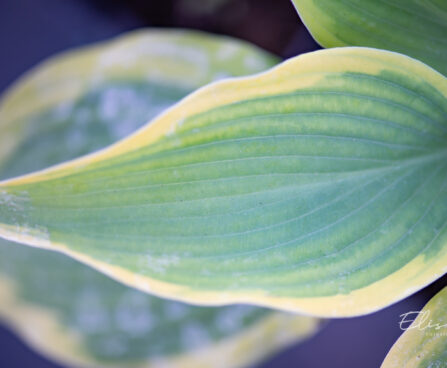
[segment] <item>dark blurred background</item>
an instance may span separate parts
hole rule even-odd
[[[0,94],[17,78],[40,61],[60,51],[106,39],[130,30],[143,27],[168,27],[197,29],[247,40],[284,58],[290,57],[319,48],[300,21],[289,0],[0,0]],[[401,333],[398,324],[400,314],[419,309],[438,291],[447,284],[445,277],[415,295],[386,309],[368,316],[331,321],[312,339],[283,351],[257,367],[262,368],[298,367],[302,368],[313,367],[349,368],[353,367],[372,368],[379,367],[389,349]],[[8,330],[0,325],[0,368],[61,368],[32,351]]]

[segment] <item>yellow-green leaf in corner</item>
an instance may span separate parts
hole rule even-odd
[[[0,317],[24,338],[31,346],[66,365],[78,367],[206,367],[215,366],[236,367],[250,365],[286,345],[311,335],[318,327],[318,319],[287,314],[249,306],[231,306],[218,308],[196,307],[155,297],[127,287],[63,255],[13,244],[0,239]],[[0,135],[0,147],[5,147],[9,139],[14,138],[8,152],[9,161],[0,156],[3,177],[42,168],[110,143],[131,131],[193,89],[218,77],[251,73],[274,63],[275,58],[246,44],[229,39],[190,32],[144,31],[98,46],[69,53],[44,64],[22,80],[4,100],[0,111],[1,127],[12,135]],[[101,70],[102,76],[98,81],[98,65],[108,65]],[[71,90],[66,83],[77,88]]]
[[[326,47],[353,46],[368,46],[400,52],[418,59],[430,65],[447,76],[447,0],[389,0],[385,1],[363,0],[292,0],[301,18],[317,42]]]
[[[393,346],[382,365],[382,368],[442,368],[447,367],[447,288],[445,288],[431,299],[421,311],[410,311],[401,316],[401,328],[406,330]]]
[[[157,295],[205,305],[245,302],[325,316],[348,316],[371,312],[397,301],[441,276],[447,269],[447,79],[429,67],[413,59],[392,52],[363,48],[340,48],[315,52],[292,59],[262,74],[214,83],[194,93],[161,115],[136,134],[98,153],[30,175],[0,183],[0,236],[39,247],[59,250],[127,284]]]

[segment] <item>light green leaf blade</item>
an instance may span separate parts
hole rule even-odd
[[[324,47],[355,46],[367,46],[399,52],[421,60],[447,76],[447,2],[443,0],[390,0],[386,1],[356,0],[292,0],[301,18],[317,42]]]
[[[446,243],[447,203],[446,199],[447,79],[419,61],[395,53],[365,48],[340,48],[311,53],[290,60],[264,74],[216,83],[195,92],[133,136],[95,154],[37,173],[1,183],[0,236],[40,247],[59,250],[125,283],[154,294],[205,305],[245,302],[325,316],[357,315],[379,309],[412,293],[445,273],[447,265]]]
[[[382,365],[382,368],[442,368],[447,366],[447,288],[445,288],[431,299],[421,311],[410,311],[404,315],[401,315],[401,328],[406,330],[393,346]]]
[[[249,306],[232,306],[217,308],[196,307],[155,297],[127,287],[63,255],[13,244],[0,239],[0,316],[33,347],[64,364],[89,367],[149,367],[162,365],[168,367],[205,367],[216,366],[237,367],[252,364],[282,347],[310,335],[317,329],[319,321],[313,318],[286,314]],[[191,90],[219,75],[237,75],[258,71],[261,66],[273,64],[275,58],[246,44],[229,39],[191,32],[145,31],[125,36],[111,43],[73,52],[46,63],[20,82],[5,99],[0,114],[21,117],[14,120],[1,119],[4,129],[16,129],[14,149],[9,153],[9,161],[0,156],[1,176],[23,173],[48,166],[110,143],[132,130]],[[73,82],[81,71],[75,62],[88,61],[92,64],[108,55],[114,55],[112,61],[118,64],[122,53],[132,53],[135,62],[117,75],[106,73],[99,83],[91,81],[97,74],[94,68],[84,69],[82,78],[75,80],[84,88],[63,95],[66,81]],[[208,68],[200,70],[202,78],[194,78],[194,73],[177,74],[176,79],[171,78],[182,69],[193,66],[183,55],[199,55]],[[139,78],[136,67],[146,75],[155,75],[157,80]],[[0,135],[0,146],[6,146],[8,135]],[[218,61],[223,48],[227,64]],[[38,88],[40,93],[23,93]],[[29,106],[25,114],[20,106]],[[37,112],[30,107],[39,105]],[[157,47],[164,50],[160,55]],[[248,56],[251,63],[244,62]],[[109,64],[109,72],[114,68]]]

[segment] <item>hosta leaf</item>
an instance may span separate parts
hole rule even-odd
[[[212,366],[235,367],[251,364],[281,347],[313,333],[318,326],[318,320],[249,306],[232,306],[217,308],[196,307],[155,297],[129,288],[63,255],[11,244],[1,239],[0,244],[0,316],[32,346],[65,364],[80,366],[148,367],[153,365],[207,367]],[[2,176],[39,169],[111,142],[138,126],[191,89],[212,80],[216,76],[250,73],[274,62],[272,57],[245,44],[227,39],[189,32],[147,31],[124,37],[110,44],[70,53],[45,64],[23,80],[5,99],[0,111],[2,127],[9,129],[20,127],[15,133],[14,149],[9,155],[10,163],[0,156],[0,163],[4,168]],[[90,82],[97,74],[96,68],[84,69],[82,77],[75,61],[89,60],[91,65],[109,55],[114,55],[111,62],[117,65],[130,52],[135,61],[117,75],[104,74],[99,84]],[[62,99],[66,81],[74,82],[76,76],[83,87],[74,94],[72,90]],[[206,66],[194,73],[195,68],[186,55],[198,55]],[[147,75],[157,76],[136,81],[138,70]],[[4,147],[10,136],[0,134],[0,146]],[[193,73],[177,74],[181,70],[189,67]],[[222,64],[222,49],[226,62]],[[30,106],[25,112],[20,106]]]
[[[324,47],[353,46],[368,46],[400,52],[425,62],[447,76],[447,2],[443,0],[390,0],[386,1],[356,0],[292,0],[302,19],[315,39]]]
[[[258,76],[219,82],[192,94],[133,136],[95,154],[40,172],[1,183],[0,236],[40,247],[59,250],[125,283],[155,294],[200,304],[247,302],[319,315],[345,316],[370,312],[385,306],[419,289],[446,272],[447,204],[446,197],[447,79],[419,61],[395,53],[365,48],[341,48],[305,54]]]
[[[447,288],[445,288],[431,299],[421,311],[409,311],[401,316],[401,328],[406,330],[391,349],[382,365],[382,368],[443,368],[447,366]]]

